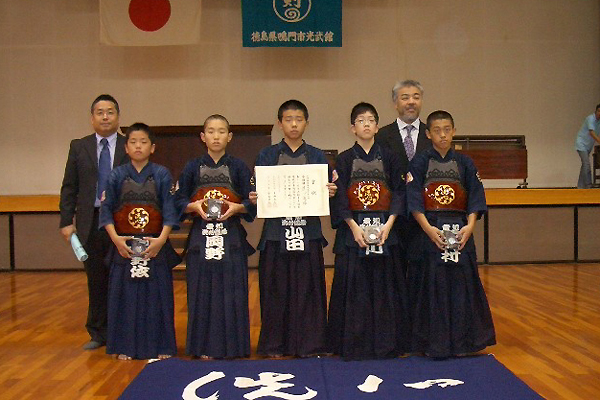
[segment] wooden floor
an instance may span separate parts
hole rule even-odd
[[[501,362],[546,399],[600,399],[600,264],[563,264],[554,265],[486,266],[479,269],[491,305],[497,332],[498,344],[488,349]],[[146,361],[118,361],[104,354],[104,348],[89,352],[82,351],[81,346],[88,340],[84,327],[87,305],[85,276],[83,272],[0,272],[0,399],[115,399],[144,366]],[[186,319],[185,281],[175,281],[176,328],[180,356],[184,353]],[[256,346],[260,326],[257,275],[253,269],[250,273],[250,306],[253,352]],[[329,284],[333,270],[327,270]]]

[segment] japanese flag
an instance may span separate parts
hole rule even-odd
[[[102,44],[121,46],[156,46],[193,44],[199,42],[200,22],[200,10],[201,0],[100,0],[100,40]]]

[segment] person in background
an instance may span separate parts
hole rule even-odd
[[[581,165],[577,187],[581,189],[591,188],[592,184],[592,178],[590,160],[590,154],[596,144],[600,144],[599,130],[600,126],[600,103],[596,107],[595,113],[591,114],[585,118],[580,129],[577,134],[575,145],[576,150],[581,160]]]
[[[426,126],[419,118],[422,107],[422,103],[424,92],[422,85],[418,81],[412,80],[404,80],[395,84],[392,90],[392,97],[398,116],[396,120],[380,129],[375,137],[375,141],[381,146],[389,149],[398,155],[402,175],[405,176],[408,170],[409,161],[418,153],[431,147],[431,141],[426,134]]]
[[[405,180],[410,160],[417,154],[431,148],[431,142],[426,133],[426,126],[420,119],[424,90],[421,84],[414,80],[404,80],[395,84],[392,90],[392,97],[398,116],[392,123],[381,128],[375,137],[375,142],[383,148],[389,149],[398,156],[399,167],[401,174],[401,179]],[[417,245],[414,241],[420,230],[419,225],[411,215],[399,215],[394,225],[400,244],[402,259],[402,268],[401,272],[402,278],[399,277],[397,285],[401,287],[405,277],[408,293],[408,302],[414,302],[415,291],[421,284],[421,272],[417,266],[419,262],[417,253],[411,250]]]

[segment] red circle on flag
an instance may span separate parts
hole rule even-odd
[[[131,0],[129,6],[129,16],[131,21],[138,29],[149,32],[153,32],[162,28],[168,21],[171,15],[171,6],[169,0]]]

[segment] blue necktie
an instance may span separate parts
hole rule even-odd
[[[108,178],[111,171],[111,160],[109,148],[107,139],[103,138],[99,143],[103,146],[99,156],[98,173],[97,196],[98,200],[102,198],[102,194],[106,188],[108,182]]]

